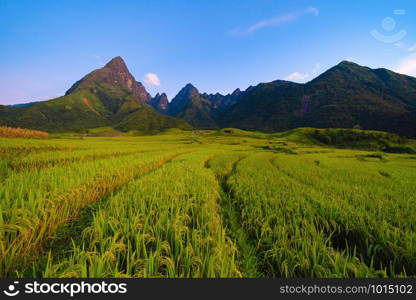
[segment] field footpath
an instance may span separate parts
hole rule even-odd
[[[211,169],[215,175],[220,187],[220,197],[219,201],[222,218],[225,227],[227,231],[227,235],[234,241],[238,249],[237,256],[237,262],[244,277],[249,278],[265,277],[260,270],[260,265],[258,261],[255,244],[254,241],[251,241],[246,231],[242,228],[241,223],[240,213],[235,203],[231,188],[227,183],[228,178],[236,172],[236,169],[239,162],[247,157],[247,154],[239,157],[231,163],[230,168],[226,173],[217,173]],[[216,157],[214,157],[205,162],[205,168],[210,168],[210,161]]]

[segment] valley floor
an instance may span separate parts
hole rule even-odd
[[[228,136],[202,132],[172,133],[143,137],[110,137],[62,138],[40,140],[18,139],[0,139],[0,277],[391,277],[416,276],[416,155],[387,153],[330,148],[301,144],[282,137]]]

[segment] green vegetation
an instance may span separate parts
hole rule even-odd
[[[153,110],[150,105],[151,97],[140,83],[135,80],[128,70],[124,62],[120,57],[116,57],[103,67],[88,74],[76,83],[66,92],[65,96],[47,101],[39,102],[28,105],[11,107],[0,106],[0,126],[22,127],[32,129],[47,131],[51,133],[77,132],[87,134],[90,129],[106,127],[110,129],[95,135],[109,136],[130,134],[154,134],[170,128],[192,129],[192,127],[184,121],[160,114]],[[123,133],[116,132],[121,130]]]
[[[162,115],[156,112],[147,104],[139,103],[127,93],[119,88],[115,88],[105,84],[99,84],[94,89],[95,93],[88,89],[78,90],[68,95],[53,100],[37,103],[29,106],[14,108],[6,112],[0,112],[0,124],[16,127],[22,126],[28,128],[48,131],[52,133],[73,132],[86,132],[90,129],[104,127],[112,127],[124,132],[135,130],[141,134],[154,134],[169,128],[176,128],[189,129],[192,127],[185,122],[168,116]],[[114,88],[120,94],[115,94]],[[106,92],[102,91],[103,88]]]
[[[189,130],[193,128],[188,124],[172,117],[162,115],[154,112],[152,108],[148,106],[144,106],[129,115],[118,124],[115,128],[122,131],[126,132],[130,130],[135,130],[139,134],[155,134],[167,129],[172,128],[177,128],[185,130]]]
[[[416,78],[400,74],[384,69],[372,69],[350,62],[344,61],[325,72],[310,82],[303,84],[277,80],[269,83],[262,83],[243,92],[241,96],[236,103],[225,110],[218,120],[220,127],[235,127],[248,130],[258,130],[270,132],[282,131],[294,128],[303,127],[334,128],[352,128],[357,125],[364,129],[388,131],[415,138],[416,134],[416,119],[415,108]]]
[[[286,137],[291,140],[296,141],[302,140],[302,141],[307,143],[308,141],[311,143],[340,148],[345,148],[366,150],[381,151],[391,153],[407,153],[411,154],[416,153],[416,144],[414,140],[410,140],[396,134],[386,133],[388,132],[362,130],[358,129],[325,129],[302,128],[298,129],[295,129],[285,133],[274,135],[277,137]]]
[[[408,153],[390,153],[385,147],[407,147],[414,149],[414,141],[384,133],[355,130],[322,130],[307,128],[276,134],[250,132],[230,128],[217,131],[184,131],[172,128],[156,136],[128,136],[107,126],[90,130],[87,136],[54,135],[48,139],[0,139],[0,277],[391,277],[416,276],[416,218],[415,207],[416,156]],[[349,145],[356,149],[341,149]]]
[[[187,84],[169,103],[166,95],[156,95],[153,99],[143,85],[132,76],[121,57],[116,57],[103,67],[88,74],[78,81],[66,92],[65,96],[47,101],[15,106],[0,106],[0,126],[20,127],[57,133],[72,132],[86,133],[93,128],[112,127],[107,132],[93,135],[98,136],[149,135],[158,133],[171,128],[210,130],[231,127],[252,131],[279,132],[302,127],[360,129],[387,131],[411,138],[416,138],[416,117],[415,108],[416,78],[392,72],[385,69],[372,69],[345,61],[328,70],[310,82],[302,84],[279,80],[252,86],[244,91],[237,90],[228,95],[200,93],[192,84]],[[349,130],[314,134],[309,137],[324,144],[334,146],[348,146]],[[387,152],[413,153],[410,148],[402,147],[401,142],[390,147],[383,142],[384,137],[374,136],[378,141],[371,145],[376,149]],[[338,133],[347,135],[339,140]],[[354,137],[353,143],[360,147]],[[254,133],[260,137],[265,135],[260,133]]]

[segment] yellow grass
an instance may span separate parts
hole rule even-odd
[[[33,130],[18,128],[6,127],[0,126],[0,137],[13,138],[48,138],[49,134],[48,133],[43,131]]]

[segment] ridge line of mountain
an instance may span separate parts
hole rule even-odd
[[[93,71],[72,85],[63,97],[33,104],[10,106],[0,106],[0,125],[20,125],[30,128],[56,131],[93,128],[91,126],[112,126],[126,130],[137,130],[141,132],[152,132],[178,125],[189,128],[188,123],[197,128],[204,129],[213,129],[223,127],[234,127],[247,130],[272,131],[282,131],[298,127],[339,128],[350,128],[358,125],[364,129],[388,131],[411,137],[416,137],[416,78],[396,73],[384,68],[372,69],[347,61],[343,61],[307,83],[298,83],[282,80],[260,83],[243,91],[237,89],[227,95],[202,93],[190,83],[186,84],[170,102],[165,93],[158,93],[152,98],[141,83],[135,80],[121,57],[115,57],[103,67]]]

